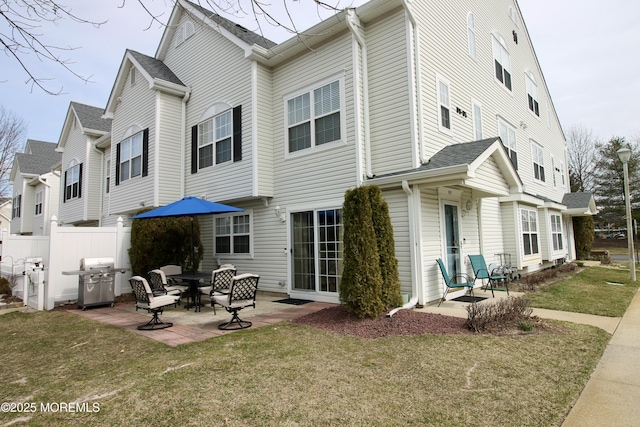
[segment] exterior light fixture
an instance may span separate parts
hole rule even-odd
[[[628,165],[631,155],[631,150],[628,148],[620,148],[617,152],[618,157],[623,164],[624,180],[624,189],[626,209],[627,225],[627,234],[629,257],[630,279],[631,283],[636,281],[634,246],[632,231],[632,215],[630,199],[629,182]]]

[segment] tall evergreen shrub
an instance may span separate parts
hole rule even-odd
[[[131,235],[131,248],[128,250],[133,274],[146,276],[148,271],[170,264],[180,265],[184,271],[191,271],[194,264],[196,271],[203,257],[204,248],[200,236],[200,229],[197,217],[193,218],[193,236],[195,261],[191,259],[191,225],[189,217],[171,218],[166,218],[133,220]],[[147,212],[147,209],[137,213]]]
[[[340,299],[348,311],[360,317],[376,317],[384,311],[385,307],[382,297],[382,287],[383,281],[379,261],[379,256],[372,216],[371,204],[366,187],[359,187],[346,192],[343,210],[344,234],[343,238],[344,252],[344,262],[340,288]]]
[[[595,224],[592,216],[585,216],[581,217],[573,217],[573,226],[576,246],[577,258],[580,259],[587,259],[589,258],[595,236]]]
[[[387,202],[383,199],[381,189],[376,186],[367,186],[372,210],[372,217],[379,255],[379,261],[383,280],[382,295],[382,300],[386,308],[402,306],[401,287],[398,270],[398,263],[395,253],[395,243],[392,225]]]
[[[344,262],[340,288],[340,299],[348,311],[360,317],[376,317],[384,313],[387,308],[401,304],[400,286],[395,255],[393,232],[388,211],[388,206],[382,197],[380,189],[374,186],[362,186],[346,192],[343,210],[344,234]]]

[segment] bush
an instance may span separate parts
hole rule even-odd
[[[382,314],[386,308],[382,298],[383,279],[379,259],[379,254],[374,227],[371,203],[366,187],[358,187],[346,192],[343,210],[344,234],[343,240],[344,248],[344,261],[343,272],[340,285],[340,299],[347,311],[361,318],[366,317],[376,317]]]
[[[7,296],[7,297],[12,295],[12,289],[9,280],[4,277],[0,277],[0,294],[3,294]]]
[[[147,272],[164,265],[171,264],[179,265],[186,271],[190,271],[193,267],[197,269],[203,257],[204,247],[200,238],[200,229],[197,217],[193,218],[193,228],[194,260],[191,259],[191,226],[190,217],[182,217],[174,218],[168,217],[153,219],[138,219],[133,221],[131,233],[131,246],[129,253],[132,271],[133,275],[141,275],[146,277]],[[146,209],[137,214],[150,210]]]
[[[494,331],[503,329],[508,325],[515,325],[521,328],[526,324],[532,325],[529,321],[532,315],[531,300],[525,297],[507,297],[509,298],[499,300],[496,302],[485,304],[474,303],[467,306],[468,318],[466,324],[468,328],[475,332],[483,332]]]

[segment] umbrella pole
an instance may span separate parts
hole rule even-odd
[[[192,260],[191,258],[192,264],[192,273],[196,272],[195,258],[194,247],[194,233],[193,216],[190,217],[191,233],[191,254]]]

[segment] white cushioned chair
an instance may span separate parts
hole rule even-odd
[[[145,309],[154,315],[149,322],[136,328],[139,330],[154,330],[167,328],[174,325],[169,322],[166,323],[161,321],[158,316],[166,306],[176,304],[180,296],[178,295],[166,295],[154,296],[152,291],[146,279],[141,276],[134,276],[129,279],[136,301],[136,309]]]
[[[259,275],[249,273],[233,276],[231,283],[229,293],[220,295],[212,294],[212,304],[218,304],[224,307],[230,313],[232,313],[232,319],[228,322],[218,325],[219,329],[227,330],[242,329],[250,327],[253,322],[241,320],[238,316],[239,311],[247,307],[255,307],[255,300],[258,287]]]

